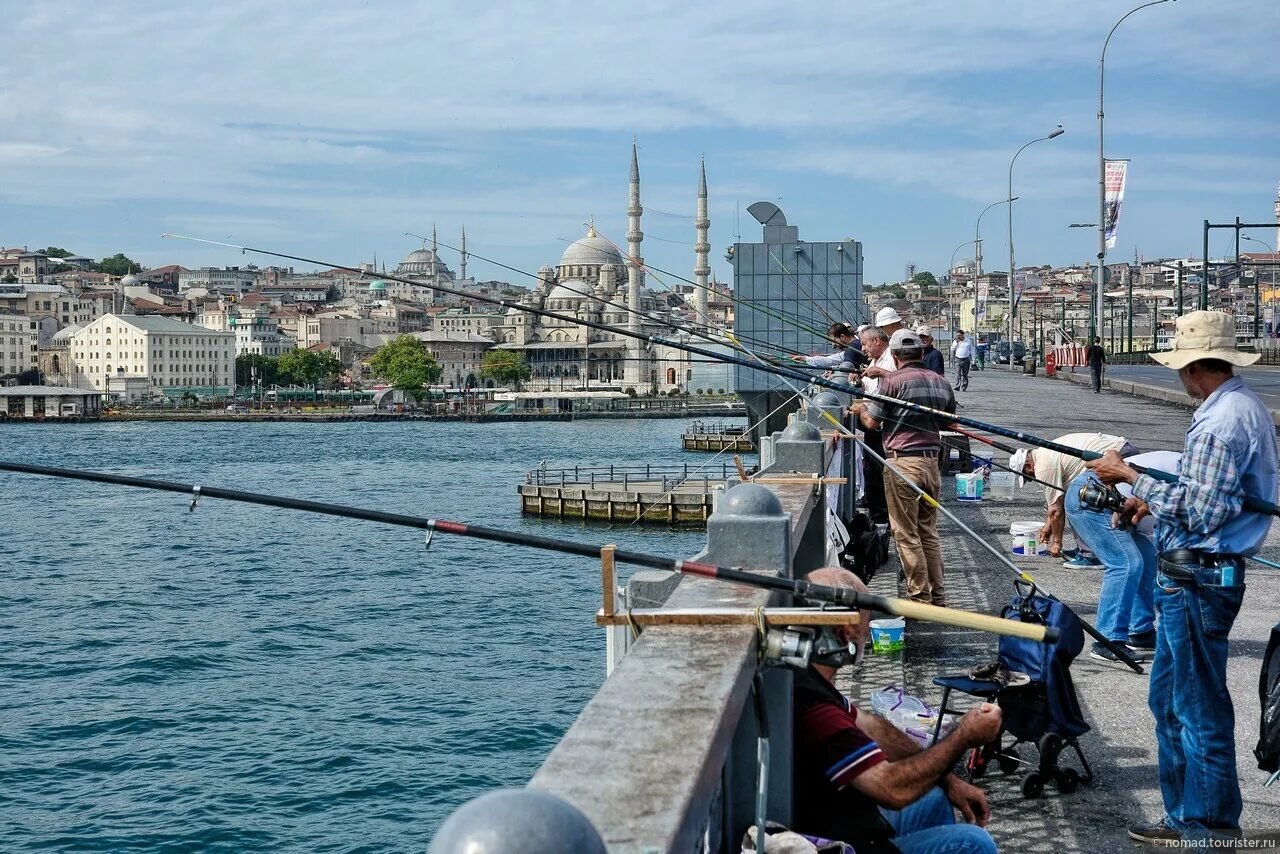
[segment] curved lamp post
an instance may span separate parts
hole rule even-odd
[[[973,332],[975,343],[977,339],[977,305],[978,279],[982,274],[982,239],[980,233],[981,222],[986,213],[994,207],[1018,200],[1016,196],[1008,197],[990,204],[980,213],[975,225],[975,266],[973,283],[975,304],[974,309],[974,329],[969,331]]]
[[[1171,1],[1172,0],[1153,0],[1132,9],[1119,19],[1111,29],[1104,43],[1099,59],[1099,106],[1097,115],[1098,119],[1099,145],[1099,183],[1098,262],[1095,303],[1094,330],[1091,334],[1091,338],[1100,333],[1102,326],[1102,304],[1105,279],[1106,235],[1106,206],[1104,132],[1104,102],[1105,56],[1110,39],[1120,24],[1130,16],[1141,9]]]
[[[1254,278],[1255,284],[1255,330],[1254,335],[1256,339],[1261,337],[1260,332],[1260,317],[1261,313],[1260,300],[1260,286],[1256,269]],[[1257,243],[1267,248],[1268,253],[1273,253],[1272,247],[1267,243],[1261,240],[1245,235],[1240,235],[1241,239]],[[1274,277],[1274,267],[1271,271],[1270,282],[1271,286],[1270,295],[1274,295],[1275,284]],[[1273,327],[1275,323],[1274,311],[1273,310],[1273,316],[1270,322]]]
[[[1019,155],[1028,147],[1039,142],[1051,140],[1065,133],[1062,126],[1058,125],[1048,135],[1030,141],[1022,146],[1015,154],[1010,163],[1008,178],[1008,193],[1007,198],[1009,202],[1008,217],[1008,243],[1009,265],[1008,281],[1009,307],[1008,330],[1009,358],[1009,367],[1012,372],[1015,368],[1013,354],[1015,303],[1015,280],[1013,228],[1012,213],[1012,202],[1015,198],[1012,192],[1012,181],[1014,165]]]

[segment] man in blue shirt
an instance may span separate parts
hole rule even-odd
[[[815,367],[834,369],[846,363],[851,364],[854,369],[859,369],[868,364],[869,359],[862,350],[861,343],[854,330],[846,324],[837,322],[831,325],[828,335],[833,344],[841,349],[836,352],[826,356],[810,355],[812,356],[792,355],[791,360]]]
[[[1126,501],[1124,517],[1135,522],[1148,514],[1155,517],[1159,555],[1155,597],[1157,639],[1150,679],[1149,705],[1155,718],[1161,790],[1166,814],[1156,825],[1130,828],[1132,838],[1153,844],[1176,845],[1188,839],[1238,835],[1242,805],[1236,767],[1233,708],[1226,684],[1227,637],[1243,601],[1245,558],[1257,553],[1268,533],[1272,516],[1243,508],[1246,497],[1274,501],[1278,482],[1275,424],[1267,407],[1233,373],[1232,367],[1253,364],[1260,356],[1236,351],[1234,318],[1221,312],[1197,311],[1178,318],[1172,351],[1151,354],[1160,363],[1177,371],[1189,395],[1205,402],[1196,410],[1186,440],[1177,483],[1165,483],[1131,468],[1113,452],[1087,465],[1105,484],[1131,483],[1134,496]]]

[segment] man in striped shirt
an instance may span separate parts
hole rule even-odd
[[[990,742],[999,731],[1001,718],[998,706],[986,704],[968,712],[951,734],[925,749],[885,719],[854,707],[833,685],[838,666],[816,663],[796,674],[794,686],[794,828],[799,832],[845,841],[862,854],[893,852],[912,854],[936,851],[985,853],[997,850],[985,827],[990,811],[984,792],[953,775],[949,770],[967,749]],[[841,568],[822,568],[807,577],[818,584],[867,590],[855,576]],[[837,629],[841,643],[865,644],[869,612],[863,611],[858,626]],[[959,809],[968,824],[956,824],[953,808]]]

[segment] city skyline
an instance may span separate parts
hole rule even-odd
[[[764,4],[604,11],[587,18],[577,6],[436,5],[433,17],[406,3],[350,11],[335,5],[238,3],[154,11],[141,3],[114,3],[73,15],[35,6],[16,12],[13,49],[0,62],[10,86],[0,97],[0,242],[37,248],[53,243],[93,257],[121,251],[148,265],[270,264],[270,259],[159,239],[163,230],[260,246],[352,265],[376,256],[392,265],[419,244],[403,232],[428,233],[433,220],[448,245],[466,225],[470,251],[532,272],[558,256],[591,216],[602,235],[624,244],[631,136],[639,138],[648,262],[692,279],[695,204],[699,157],[708,161],[713,276],[732,279],[723,255],[738,226],[747,240],[758,228],[744,210],[757,199],[777,202],[807,240],[864,240],[868,284],[900,279],[906,264],[940,273],[986,203],[1003,198],[1009,159],[1018,146],[1061,122],[1068,133],[1023,155],[1013,178],[1019,263],[1083,264],[1097,251],[1094,233],[1065,226],[1096,220],[1097,55],[1109,26],[1130,7],[1097,1],[1020,5],[920,3],[906,15],[898,5],[865,2],[856,9],[804,9],[780,17]],[[1108,259],[1198,254],[1202,219],[1270,222],[1280,163],[1274,143],[1280,123],[1266,115],[1280,74],[1268,53],[1280,33],[1280,17],[1266,0],[1211,4],[1182,0],[1143,12],[1120,27],[1108,53],[1107,155],[1133,158],[1117,244]],[[1006,234],[1002,216],[984,220],[988,269],[998,269]],[[528,286],[532,282],[472,257],[469,273]],[[1210,242],[1212,256],[1230,251],[1224,233]]]

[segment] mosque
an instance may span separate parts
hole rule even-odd
[[[534,292],[520,300],[520,304],[645,335],[684,340],[688,334],[675,331],[669,322],[688,323],[686,316],[678,310],[680,298],[646,289],[642,245],[639,165],[636,147],[632,145],[626,253],[589,225],[585,236],[568,246],[556,267],[542,266]],[[672,347],[605,332],[566,320],[546,318],[511,308],[496,328],[498,348],[523,351],[532,372],[528,390],[588,389],[652,391],[688,390],[693,376],[689,355]],[[695,277],[703,287],[695,288],[693,311],[705,324],[709,243],[705,164],[700,171],[696,220]]]

